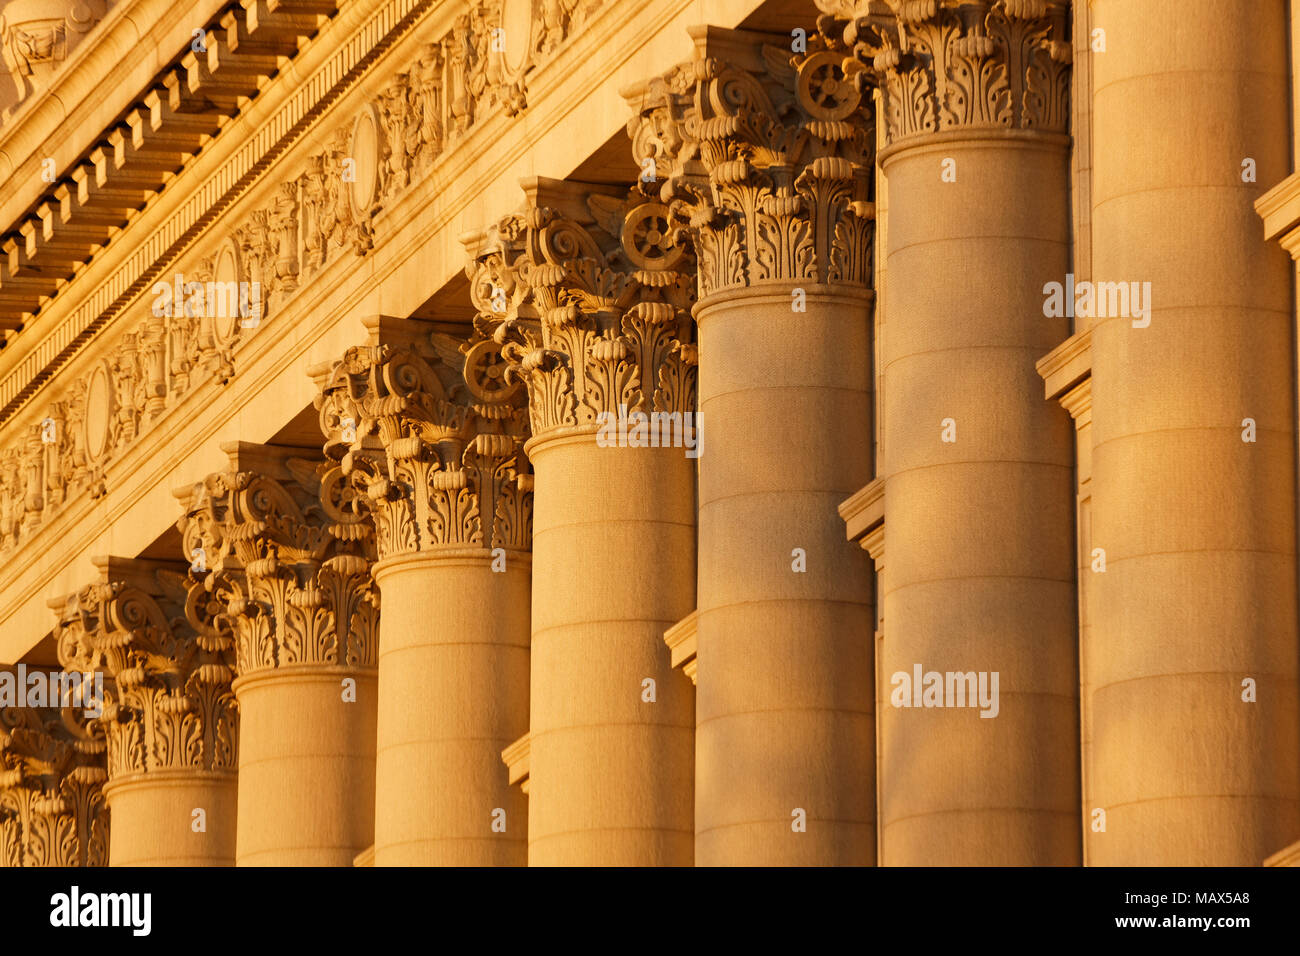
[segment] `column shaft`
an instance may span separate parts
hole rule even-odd
[[[1066,278],[1069,246],[1067,158],[1065,137],[1030,133],[971,132],[924,139],[883,156],[891,193],[889,248],[891,319],[883,351],[889,576],[883,599],[886,634],[883,672],[893,685],[882,727],[884,863],[894,865],[1078,864],[1080,858],[1076,614],[1074,593],[1072,431],[1068,414],[1043,398],[1035,361],[1068,335],[1067,319],[1044,317],[1043,286]],[[944,698],[921,706],[922,688],[912,687],[918,664],[922,673],[974,675],[989,690],[987,706],[962,705],[945,675]],[[955,182],[942,180],[946,162],[955,173]]]
[[[699,394],[703,435],[700,469],[696,863],[703,865],[873,864],[875,860],[873,666],[873,612],[870,558],[845,538],[836,506],[872,474],[870,293],[806,285],[806,311],[794,311],[794,282],[720,293],[697,306],[701,359]]]
[[[543,438],[528,449],[536,471],[530,750],[529,861],[531,865],[691,865],[693,857],[693,693],[687,677],[672,671],[662,633],[694,609],[695,581],[694,461],[680,448],[599,447],[589,432]],[[648,701],[648,679],[653,681],[653,701]]]
[[[1107,53],[1094,57],[1094,141],[1123,147],[1098,149],[1094,157],[1094,275],[1099,281],[1150,283],[1149,326],[1137,327],[1123,314],[1094,318],[1093,322],[1093,547],[1105,549],[1106,571],[1095,575],[1087,680],[1091,697],[1093,798],[1105,814],[1105,832],[1090,833],[1090,862],[1100,865],[1253,865],[1300,836],[1300,769],[1293,757],[1300,749],[1296,591],[1294,348],[1290,266],[1283,251],[1265,242],[1252,202],[1289,171],[1287,26],[1283,0],[1153,0],[1140,4],[1097,0],[1093,23],[1106,31]]]
[[[376,770],[375,865],[523,866],[527,863],[527,797],[516,787],[509,787],[500,752],[528,730],[530,557],[525,551],[506,554],[504,570],[493,572],[491,554],[480,550],[443,554],[419,552],[382,561],[374,570],[385,601],[380,623],[378,748]]]
[[[236,858],[236,828],[237,782],[234,775],[183,771],[153,771],[147,775],[109,783],[104,788],[111,815],[109,865],[137,867],[233,866]]]
[[[283,669],[261,670],[237,679],[232,686],[240,702],[241,722],[237,866],[351,866],[355,855],[371,843],[374,821],[376,677],[374,669],[302,665]]]

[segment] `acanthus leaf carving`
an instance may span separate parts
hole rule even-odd
[[[844,69],[846,48],[825,29],[833,25],[824,17],[802,52],[721,34],[697,50],[696,58],[650,81],[636,99],[637,116],[628,127],[637,161],[650,164],[655,175],[638,184],[647,192],[656,190],[669,207],[672,240],[689,243],[699,258],[699,297],[766,282],[870,285],[874,216],[871,198],[875,134],[872,107]]]
[[[888,0],[819,0],[827,30],[841,30],[845,48],[851,51],[843,65],[860,90],[870,85],[880,89],[887,142],[891,145],[915,137],[949,130],[1018,129],[1062,134],[1068,131],[1071,49],[1068,38],[1069,5],[1059,0],[923,0]]]
[[[233,773],[237,765],[238,711],[230,685],[233,675],[233,648],[223,635],[197,632],[185,618],[187,595],[176,574],[141,563],[128,562],[132,569],[118,576],[118,562],[107,562],[100,580],[52,604],[59,618],[55,633],[60,663],[65,669],[104,674],[105,694],[103,714],[94,720],[104,728],[108,746],[108,772],[110,779],[162,770],[185,769]]]
[[[479,312],[475,324],[499,343],[511,377],[527,385],[532,434],[537,437],[556,429],[596,425],[605,416],[639,412],[681,416],[694,410],[695,395],[692,261],[672,240],[669,207],[633,192],[622,196],[543,182],[524,213],[503,218],[488,234],[471,240],[471,298]],[[553,192],[554,204],[547,204],[546,192]]]
[[[343,160],[349,159],[351,122],[345,122],[259,205],[219,237],[237,250],[238,280],[257,292],[250,304],[255,321],[235,323],[230,336],[213,335],[211,320],[180,307],[167,314],[147,314],[110,349],[113,389],[111,438],[100,456],[86,456],[71,428],[60,428],[54,448],[34,451],[27,435],[0,453],[0,553],[20,547],[78,495],[101,496],[107,492],[106,465],[203,381],[227,384],[236,374],[237,345],[341,253],[365,254],[374,244],[374,216],[430,173],[447,149],[497,112],[512,116],[525,108],[527,75],[552,60],[572,36],[600,9],[600,4],[563,0],[475,0],[445,33],[423,44],[365,109],[375,108],[380,118],[375,157],[377,194],[361,209],[354,208],[354,192],[343,179]],[[25,427],[36,430],[46,417],[83,414],[82,399],[71,386]],[[523,38],[504,37],[505,2],[530,4]],[[183,271],[186,283],[212,280],[216,247],[198,252],[193,268]],[[518,41],[527,47],[517,63],[505,55]]]
[[[72,708],[42,707],[0,707],[0,866],[107,866],[109,818],[102,787],[107,778],[105,759],[106,744],[102,729]]]
[[[510,382],[499,345],[477,332],[468,340],[434,330],[422,344],[407,346],[367,346],[350,349],[331,371],[317,400],[328,455],[338,461],[353,487],[361,490],[375,524],[379,557],[444,548],[527,549],[531,543],[531,478],[522,448],[527,423],[519,384]]]
[[[188,495],[180,523],[186,555],[199,555],[202,568],[189,572],[187,614],[197,628],[228,636],[235,646],[238,674],[302,665],[369,667],[376,666],[379,595],[368,573],[374,558],[374,537],[368,517],[357,505],[355,492],[338,464],[287,458],[272,475],[237,467],[211,474]]]

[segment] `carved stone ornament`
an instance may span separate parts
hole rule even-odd
[[[1071,47],[1068,36],[1069,4],[1056,0],[893,0],[818,0],[818,7],[835,18],[851,56],[844,66],[862,89],[866,84],[880,88],[888,144],[943,131],[979,129],[1015,129],[1062,133],[1068,132]]]
[[[364,496],[374,520],[380,558],[420,551],[466,548],[527,550],[531,545],[532,475],[521,447],[527,431],[520,385],[508,381],[499,345],[478,333],[466,341],[442,332],[432,332],[426,344],[398,347],[388,345],[351,348],[330,371],[318,400],[322,431],[329,437],[325,448]]]
[[[431,37],[373,98],[327,133],[323,146],[299,161],[260,204],[227,227],[213,229],[214,243],[157,281],[170,286],[182,275],[181,291],[166,298],[175,305],[163,314],[150,314],[161,300],[155,295],[133,329],[108,342],[103,376],[94,368],[79,374],[57,399],[26,423],[23,437],[0,450],[0,554],[22,546],[70,502],[106,493],[105,466],[203,381],[229,382],[236,375],[238,347],[330,264],[367,254],[375,242],[375,217],[428,176],[439,160],[479,125],[500,114],[514,116],[526,107],[526,77],[556,57],[564,43],[600,8],[600,3],[571,0],[477,0],[442,33]],[[234,283],[249,305],[247,316],[193,306],[196,299],[184,290],[187,283]],[[105,396],[103,382],[111,384],[112,395]]]
[[[668,206],[639,192],[615,193],[550,181],[538,181],[523,213],[503,218],[488,232],[471,240],[471,298],[478,311],[476,325],[500,344],[511,377],[527,385],[532,434],[539,438],[557,429],[593,427],[602,415],[651,414],[679,415],[694,411],[698,360],[690,311],[694,301],[694,258],[673,239]]]
[[[871,103],[843,71],[846,50],[835,36],[815,32],[800,50],[755,41],[753,34],[711,30],[697,42],[696,58],[649,82],[634,100],[638,115],[628,124],[635,157],[643,169],[641,189],[657,192],[670,208],[673,227],[669,242],[689,241],[699,258],[699,298],[721,291],[769,282],[870,285],[875,210],[871,198],[875,135]]]
[[[0,84],[0,124],[35,93],[47,86],[51,78],[68,58],[85,34],[103,19],[113,0],[6,0],[0,7],[0,72],[6,76]]]
[[[187,615],[193,627],[213,640],[229,638],[235,643],[238,674],[301,665],[327,665],[365,668],[377,665],[379,594],[369,575],[375,547],[372,525],[358,508],[357,496],[337,464],[290,458],[280,474],[234,469],[211,474],[188,495],[180,522],[185,556],[191,560]]]
[[[105,700],[101,722],[107,737],[109,778],[113,779],[160,770],[230,771],[237,767],[238,713],[230,682],[234,675],[232,643],[222,635],[199,632],[186,620],[187,582],[179,571],[149,569],[117,578],[110,563],[104,579],[53,603],[59,618],[55,633],[60,664],[67,670],[105,673]]]
[[[37,866],[107,866],[109,815],[101,788],[107,777],[105,762],[106,744],[102,727],[86,720],[80,709],[43,707],[0,707],[0,867]]]

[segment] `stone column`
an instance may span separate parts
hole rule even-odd
[[[529,695],[529,617],[532,478],[520,448],[527,429],[520,385],[504,381],[505,366],[498,345],[479,336],[466,341],[464,329],[377,317],[368,321],[372,345],[350,349],[342,361],[319,371],[321,420],[328,455],[341,460],[355,487],[363,491],[377,530],[378,560],[373,572],[385,600],[380,626],[374,865],[506,866],[527,864],[527,809],[523,794],[509,786],[499,751],[527,730]]]
[[[527,385],[532,437],[525,447],[535,469],[531,703],[529,735],[529,863],[535,865],[690,865],[692,861],[693,700],[688,679],[672,671],[662,632],[693,610],[695,593],[694,448],[694,345],[690,335],[688,259],[667,240],[666,207],[620,191],[536,179],[526,184],[527,210],[469,242],[476,259],[472,289],[480,326],[493,329],[514,374]]]
[[[102,786],[107,779],[104,730],[88,719],[82,708],[61,710],[53,700],[50,707],[21,706],[0,708],[0,867],[102,867],[108,864],[109,822]]]
[[[696,31],[696,59],[630,93],[639,114],[631,129],[637,162],[651,160],[662,196],[672,202],[674,222],[698,254],[699,399],[705,450],[699,461],[699,593],[697,626],[696,863],[700,865],[874,864],[875,860],[873,622],[870,559],[845,539],[836,505],[872,477],[871,247],[873,232],[870,186],[874,133],[869,107],[840,70],[843,57],[814,32],[804,53],[792,54],[789,36],[771,38],[709,28]]]
[[[231,461],[228,468],[177,492],[183,503],[184,555],[191,559],[191,603],[215,634],[229,634],[236,647],[237,677],[232,684],[241,712],[237,865],[348,866],[373,838],[377,639],[380,600],[368,573],[374,554],[374,528],[357,512],[356,497],[337,465],[298,457],[304,450],[234,443],[223,446]]]
[[[226,866],[234,864],[235,850],[238,713],[232,687],[234,652],[228,639],[197,630],[186,616],[187,576],[167,563],[115,558],[98,558],[99,580],[82,590],[50,603],[59,613],[56,637],[60,664],[67,670],[104,674],[106,698],[100,723],[108,743],[108,781],[103,790],[113,822],[108,861],[110,866]]]
[[[878,88],[886,142],[879,158],[889,182],[889,322],[881,353],[884,375],[881,473],[887,479],[889,573],[882,597],[885,626],[881,672],[892,684],[882,717],[882,862],[888,865],[1077,865],[1080,861],[1078,694],[1073,546],[1073,445],[1069,416],[1043,397],[1034,362],[1070,334],[1065,312],[1044,307],[1046,283],[1068,283],[1070,253],[1068,4],[1051,0],[988,0],[891,3],[892,15],[875,15],[881,5],[822,0],[822,9],[858,8],[844,31],[865,80]]]
[[[1297,634],[1294,319],[1288,256],[1266,239],[1251,203],[1289,172],[1287,16],[1284,0],[1150,0],[1140,4],[1095,0],[1092,25],[1105,31],[1106,53],[1094,55],[1093,272],[1117,291],[1142,291],[1145,313],[1131,317],[1121,309],[1092,310],[1092,547],[1105,550],[1105,572],[1094,574],[1088,657],[1093,746],[1091,792],[1107,828],[1090,840],[1090,863],[1101,865],[1254,865],[1300,836],[1300,639]]]

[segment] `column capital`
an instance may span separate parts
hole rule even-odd
[[[824,14],[823,29],[833,22],[843,31],[843,42],[852,52],[844,67],[861,89],[869,85],[879,88],[887,143],[891,146],[921,137],[949,132],[1015,130],[1062,134],[1069,133],[1071,44],[1068,39],[1069,4],[1061,0],[880,0],[816,0]]]
[[[108,816],[101,785],[108,779],[105,764],[106,744],[103,729],[73,708],[36,707],[0,707],[0,866],[107,866]]]
[[[533,438],[595,428],[607,420],[659,413],[681,417],[694,410],[697,358],[690,312],[693,302],[693,256],[674,240],[667,204],[632,190],[544,179],[526,180],[524,209],[463,240],[470,254],[471,299],[478,310],[476,325],[499,343],[512,377],[527,385]]]
[[[228,467],[175,492],[185,511],[177,525],[183,536],[183,552],[192,562],[188,581],[190,618],[198,630],[231,635],[239,675],[300,665],[375,667],[377,660],[379,596],[369,574],[375,555],[375,535],[353,488],[339,463],[298,457],[304,450],[235,442],[223,446],[230,459]]]
[[[166,562],[97,557],[98,579],[80,591],[49,602],[59,618],[55,631],[59,662],[67,670],[105,673],[105,700],[102,721],[108,741],[108,775],[114,781],[126,776],[176,770],[234,773],[237,766],[238,709],[230,687],[235,657],[229,640],[218,633],[195,630],[188,613],[189,591],[185,574]]]
[[[532,473],[522,449],[527,430],[521,385],[509,380],[500,345],[476,328],[467,338],[464,329],[438,323],[430,332],[398,344],[372,344],[348,349],[343,358],[318,375],[321,429],[327,436],[325,450],[362,495],[375,523],[379,559],[420,552],[495,548],[527,550],[531,545]]]
[[[623,93],[638,114],[627,127],[643,177],[654,176],[661,199],[670,204],[676,236],[689,237],[699,258],[698,282],[701,300],[717,292],[775,282],[790,286],[837,283],[867,287],[871,284],[874,207],[871,197],[875,139],[874,114],[869,100],[843,70],[849,50],[834,32],[814,32],[802,43],[783,37],[698,27],[694,59]]]

